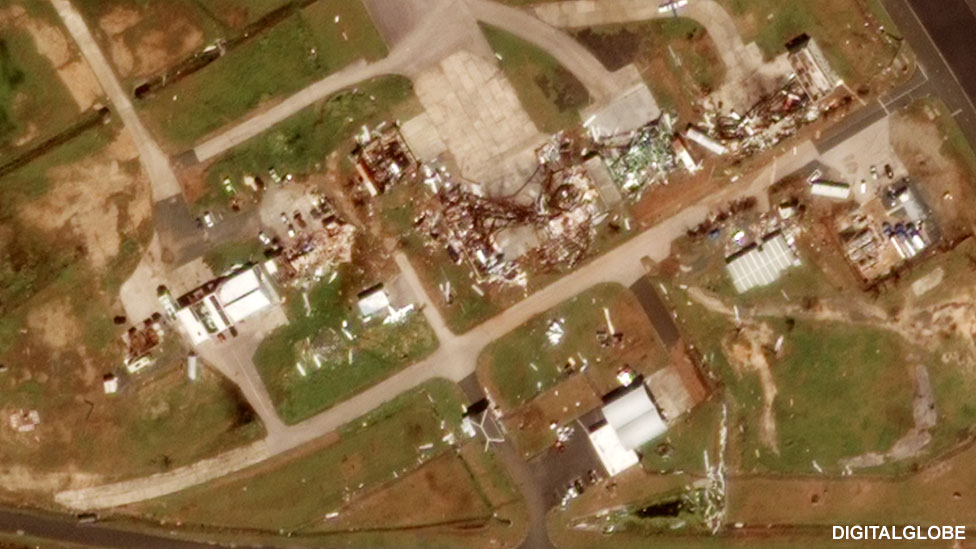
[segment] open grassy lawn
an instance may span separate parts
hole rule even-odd
[[[327,156],[336,151],[348,152],[355,146],[352,137],[364,124],[370,125],[380,121],[413,115],[418,107],[410,81],[403,77],[387,76],[363,83],[354,90],[342,91],[300,112],[222,156],[209,167],[206,176],[206,187],[201,201],[215,203],[226,196],[220,186],[224,178],[230,177],[240,192],[248,192],[240,182],[243,175],[264,175],[272,165],[280,173],[305,174],[322,170]]]
[[[579,124],[579,110],[588,104],[589,96],[584,86],[565,68],[549,55],[536,47],[500,29],[482,24],[484,35],[495,52],[500,57],[499,64],[502,70],[515,89],[524,108],[540,130],[546,133],[553,133]]]
[[[722,408],[721,398],[713,398],[698,406],[689,414],[670,426],[668,431],[664,436],[640,449],[641,464],[644,469],[650,472],[668,472],[679,471],[700,473],[705,471],[703,453],[707,451],[712,464],[716,458],[719,447],[719,433],[721,428]]]
[[[685,336],[703,356],[707,367],[721,379],[725,401],[729,404],[730,439],[734,468],[743,471],[811,472],[813,459],[826,471],[837,473],[839,460],[874,451],[883,453],[912,426],[913,376],[909,368],[919,357],[899,334],[871,325],[796,319],[772,316],[759,317],[754,321],[768,324],[775,339],[782,335],[784,339],[781,356],[764,350],[775,391],[772,407],[778,453],[760,440],[763,409],[767,402],[760,372],[729,356],[726,342],[736,333],[732,317],[710,311],[690,298],[687,293],[676,286],[668,286],[670,304],[677,312],[679,324]]]
[[[619,368],[628,365],[636,371],[647,374],[667,363],[667,356],[635,298],[628,289],[616,284],[600,284],[558,305],[548,312],[535,318],[486,347],[479,359],[479,376],[497,405],[507,413],[564,380],[569,375],[565,369],[570,360],[575,364],[571,369],[576,372],[585,367],[585,374],[595,391],[601,395],[617,386],[615,376]],[[616,331],[624,335],[618,343],[606,343],[600,339],[609,331],[603,311],[607,307]],[[565,332],[556,344],[550,342],[547,333],[555,322]]]
[[[342,510],[351,502],[363,497],[430,462],[451,449],[451,445],[443,439],[448,433],[459,439],[464,436],[459,429],[463,396],[456,386],[442,380],[436,380],[403,394],[343,428],[338,439],[304,448],[206,485],[133,506],[132,512],[150,518],[194,524],[274,532],[303,532],[321,527],[328,513]]]
[[[786,3],[775,0],[718,0],[735,18],[740,33],[745,42],[755,41],[768,59],[785,51],[786,42],[802,33],[806,33],[817,40],[833,67],[852,88],[866,84],[893,60],[899,45],[878,29],[884,24],[888,33],[898,33],[877,0],[802,0]]]
[[[31,143],[56,134],[70,126],[80,116],[78,106],[61,80],[51,60],[41,54],[31,33],[27,30],[8,23],[0,27],[0,130],[0,163],[5,162],[22,150],[29,148]],[[53,27],[57,17],[48,3],[38,3],[23,17],[32,19],[34,24]]]
[[[797,322],[795,327],[786,334],[785,355],[774,361],[772,367],[778,393],[774,404],[780,451],[779,455],[764,450],[753,465],[771,470],[811,471],[810,460],[817,460],[825,470],[838,471],[837,460],[873,451],[884,452],[913,426],[912,407],[914,388],[903,342],[898,335],[876,328],[815,322]]]
[[[692,118],[694,101],[722,85],[725,69],[711,39],[703,27],[693,20],[685,18],[667,18],[665,19],[619,25],[607,25],[576,30],[573,35],[592,52],[609,70],[618,70],[629,64],[634,63],[662,107],[675,109],[688,120]]]
[[[226,55],[199,71],[165,88],[158,94],[141,103],[157,134],[168,140],[174,149],[188,148],[205,135],[238,119],[262,103],[290,94],[360,58],[375,60],[386,55],[386,48],[361,2],[356,0],[343,2],[317,2],[301,12],[292,14],[269,30],[233,49]]]
[[[356,294],[362,290],[363,278],[348,268],[342,268],[338,277],[330,283],[327,277],[307,293],[310,309],[307,314],[302,295],[294,290],[288,296],[289,324],[276,330],[264,340],[255,355],[254,360],[282,418],[289,423],[294,423],[320,412],[429,354],[436,348],[437,340],[422,314],[414,311],[401,323],[385,325],[377,319],[367,323],[363,321],[355,307]],[[301,364],[307,375],[301,376],[296,363]]]
[[[205,263],[217,274],[226,272],[232,267],[240,264],[255,263],[264,259],[264,247],[257,238],[247,240],[228,242],[211,248],[204,257]]]

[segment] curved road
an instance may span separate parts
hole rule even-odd
[[[610,100],[622,89],[615,74],[609,71],[584,47],[568,35],[535,18],[528,12],[486,0],[430,0],[418,24],[393,46],[388,57],[372,63],[357,62],[318,81],[271,107],[197,145],[193,150],[196,159],[201,162],[209,160],[261,133],[303,109],[341,90],[382,75],[397,74],[411,77],[470,43],[473,36],[481,37],[478,20],[501,28],[541,48],[563,64],[587,89],[596,103]]]

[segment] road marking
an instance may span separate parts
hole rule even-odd
[[[933,39],[926,26],[921,20],[911,4],[908,0],[902,0],[909,10],[914,18],[918,23],[944,65],[953,79],[958,85],[960,90],[973,111],[976,112],[976,106],[957,77],[953,69],[944,56],[938,46]]]

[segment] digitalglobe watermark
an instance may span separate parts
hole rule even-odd
[[[855,525],[845,526],[833,525],[832,530],[832,540],[855,541],[922,541],[945,540],[966,540],[966,527],[958,525],[940,525],[922,526],[918,525],[896,526],[874,525]]]

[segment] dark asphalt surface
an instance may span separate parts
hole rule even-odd
[[[213,549],[218,546],[171,539],[165,537],[114,529],[108,524],[78,524],[72,517],[61,517],[5,510],[0,512],[0,531],[13,533],[22,532],[28,536],[106,549]]]
[[[649,278],[642,277],[630,287],[666,348],[670,349],[680,340],[680,334],[668,307],[661,299]]]

